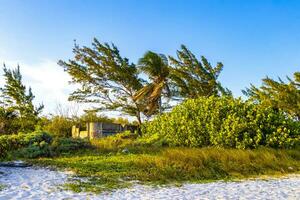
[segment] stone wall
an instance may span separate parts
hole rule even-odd
[[[130,130],[128,131],[134,132],[137,128],[136,126],[132,126],[126,125],[124,128],[122,125],[113,123],[95,122],[89,122],[91,123],[87,123],[86,127],[87,127],[85,131],[80,131],[80,129],[78,127],[74,126],[72,128],[72,137],[77,138],[88,138],[92,139],[95,138],[99,138],[111,135],[122,132],[123,131]]]

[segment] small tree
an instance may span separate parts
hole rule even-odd
[[[110,45],[107,43],[102,44],[96,38],[92,43],[92,47],[79,47],[76,43],[73,50],[74,58],[67,61],[59,61],[59,65],[63,66],[65,70],[72,78],[71,83],[76,84],[80,87],[70,95],[69,100],[86,103],[95,103],[97,110],[104,111],[119,111],[134,117],[135,115],[140,125],[142,121],[141,117],[142,111],[142,106],[134,99],[134,95],[138,90],[142,88],[142,81],[138,76],[138,72],[137,68],[133,63],[129,63],[128,59],[121,56],[118,49],[114,44]]]
[[[299,120],[300,120],[300,72],[296,72],[294,75],[294,80],[288,77],[288,83],[286,83],[280,79],[277,81],[267,77],[268,78],[263,79],[262,87],[258,88],[253,85],[242,92],[248,97],[255,102],[260,104],[266,107],[270,106],[277,109],[280,109]]]
[[[138,91],[135,96],[135,100],[144,101],[143,105],[145,105],[144,110],[145,114],[149,116],[153,115],[158,110],[161,115],[162,111],[162,97],[165,96],[170,97],[171,93],[168,85],[170,69],[168,64],[168,60],[166,56],[162,54],[159,54],[149,51],[139,60],[139,67],[140,71],[146,74],[152,82],[146,84],[143,88]]]
[[[4,87],[0,89],[2,99],[1,102],[2,106],[6,109],[14,112],[19,117],[15,120],[18,120],[19,127],[17,131],[29,131],[33,130],[36,123],[38,119],[38,116],[41,112],[44,107],[43,105],[36,107],[34,106],[33,101],[35,97],[32,92],[31,87],[27,90],[25,85],[22,82],[22,77],[19,66],[14,70],[8,69],[4,64],[4,74],[5,82]]]

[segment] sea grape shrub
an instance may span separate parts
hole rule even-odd
[[[52,150],[51,152],[50,144],[44,141],[40,142],[41,143],[36,142],[32,144],[27,147],[23,148],[13,151],[14,152],[14,156],[25,158],[32,158],[45,157],[49,157],[53,155]]]
[[[54,140],[49,133],[37,131],[32,133],[22,133],[11,135],[6,135],[0,136],[0,159],[4,158],[8,155],[12,155],[19,158],[29,158],[46,157],[50,157],[64,153],[69,153],[83,149],[90,148],[91,146],[89,141],[81,139],[59,137],[54,137]]]
[[[53,142],[51,146],[51,149],[54,154],[67,153],[69,153],[83,149],[86,149],[91,148],[91,145],[89,141],[87,140],[82,139],[78,138],[56,138]]]
[[[261,145],[276,148],[290,148],[299,142],[300,130],[300,126],[298,122],[289,117],[283,112],[269,108],[263,107],[241,99],[236,99],[232,97],[213,97],[205,98],[190,99],[175,107],[170,113],[166,113],[145,124],[142,130],[145,137],[153,138],[154,135],[157,138],[163,138],[172,146],[204,147],[205,146],[218,146],[242,149],[249,148],[256,148]]]
[[[60,116],[54,116],[53,118],[45,120],[45,124],[43,125],[42,129],[52,134],[56,137],[69,137],[73,134],[71,134],[72,126],[74,125],[75,121],[71,121],[73,120],[66,117]]]
[[[91,146],[88,140],[85,140],[77,138],[59,138],[55,137],[52,143],[48,143],[44,141],[40,142],[36,142],[26,147],[13,151],[12,155],[16,157],[23,158],[31,158],[48,157],[52,157],[57,156],[61,154],[69,154],[79,150],[84,149],[91,148]]]
[[[22,133],[11,135],[6,135],[0,136],[0,158],[2,158],[6,156],[7,152],[30,146],[36,144],[44,143],[49,144],[51,143],[52,139],[51,135],[45,132],[35,132],[31,133],[26,133],[28,134]]]

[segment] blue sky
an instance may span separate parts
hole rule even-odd
[[[235,96],[242,95],[241,90],[253,83],[258,86],[266,75],[273,77],[289,75],[300,69],[300,1],[293,0],[170,0],[74,0],[0,0],[0,63],[4,62],[13,68],[18,62],[24,75],[25,82],[31,85],[37,97],[37,102],[44,102],[47,111],[51,112],[57,102],[66,103],[67,95],[72,89],[67,83],[68,77],[56,63],[60,59],[67,59],[72,57],[73,40],[76,39],[79,45],[90,45],[92,38],[97,37],[100,41],[113,42],[119,47],[122,55],[128,57],[132,62],[136,62],[146,50],[150,50],[174,56],[181,43],[187,45],[197,56],[204,55],[214,64],[218,61],[223,62],[224,66],[220,79],[224,86],[232,90]],[[0,77],[0,85],[4,78]]]

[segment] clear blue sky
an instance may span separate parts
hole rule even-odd
[[[73,40],[76,39],[80,45],[90,45],[92,38],[97,37],[100,41],[114,42],[119,48],[122,54],[134,62],[147,50],[151,50],[173,56],[181,44],[186,44],[197,56],[204,55],[213,63],[220,61],[224,63],[224,69],[221,75],[221,82],[234,92],[235,96],[242,95],[241,90],[253,83],[259,85],[261,79],[267,75],[274,78],[287,75],[291,76],[293,72],[300,71],[300,1],[294,0],[175,0],[80,0],[0,0],[0,62],[15,63],[26,66],[23,70],[29,75],[36,74],[27,78],[29,85],[31,80],[38,99],[46,104],[49,100],[42,99],[51,93],[51,100],[64,98],[71,89],[59,82],[59,77],[64,77],[61,73],[62,69],[55,64],[59,59],[67,59],[72,57]]]

